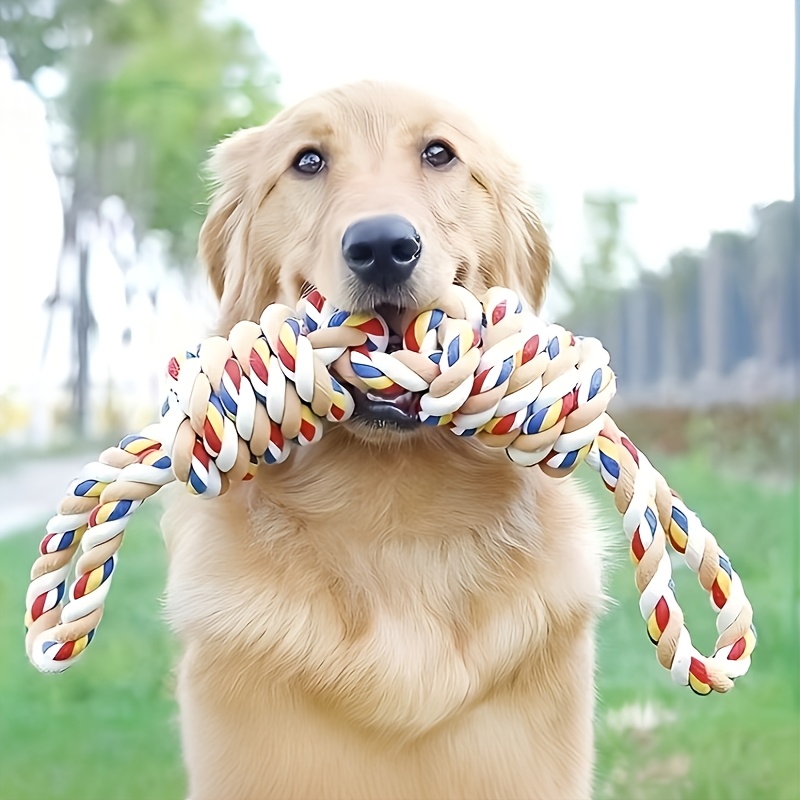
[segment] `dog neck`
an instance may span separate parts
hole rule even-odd
[[[459,497],[471,496],[469,516],[463,523],[475,524],[475,506],[482,506],[488,510],[499,505],[509,507],[518,503],[528,481],[528,470],[522,470],[510,462],[502,450],[490,448],[472,439],[457,437],[447,430],[427,428],[408,435],[396,434],[384,439],[365,440],[360,433],[338,428],[325,435],[322,441],[310,447],[295,450],[286,463],[261,469],[263,486],[268,495],[288,511],[302,514],[304,518],[330,522],[340,516],[370,520],[376,530],[405,528],[409,533],[417,529],[416,520],[424,515],[427,528],[439,526],[451,527],[459,521]]]

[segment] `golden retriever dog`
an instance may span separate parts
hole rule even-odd
[[[357,393],[354,419],[330,429],[319,444],[295,450],[284,464],[262,468],[253,480],[208,503],[175,493],[163,521],[170,561],[166,612],[182,648],[176,683],[190,800],[487,798],[577,800],[591,795],[593,762],[594,624],[602,599],[598,529],[590,504],[570,478],[557,480],[511,463],[502,451],[414,421],[405,397],[392,401]],[[263,127],[240,131],[219,145],[210,163],[219,186],[202,231],[199,249],[221,303],[220,333],[241,319],[256,319],[271,301],[294,305],[304,288],[312,284],[341,309],[387,311],[425,307],[456,281],[480,296],[491,284],[513,287],[538,309],[549,272],[549,246],[517,167],[463,114],[418,92],[372,82],[332,89],[283,112]]]

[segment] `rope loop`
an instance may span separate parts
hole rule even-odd
[[[597,339],[580,337],[536,317],[514,291],[499,286],[489,290],[481,302],[463,287],[454,286],[435,304],[388,321],[376,314],[352,313],[335,308],[314,288],[294,309],[277,304],[267,307],[258,322],[237,322],[227,337],[211,336],[193,350],[172,358],[167,365],[168,391],[158,423],[106,450],[73,480],[46,530],[32,572],[26,600],[27,652],[33,664],[43,672],[62,672],[80,656],[95,635],[116,567],[118,551],[131,514],[163,485],[178,479],[192,493],[209,499],[225,493],[232,482],[252,480],[259,463],[274,464],[285,460],[292,447],[317,443],[329,426],[347,421],[355,409],[354,391],[382,398],[406,398],[423,424],[447,427],[458,436],[475,436],[488,446],[503,449],[516,464],[538,467],[550,477],[565,477],[584,461],[595,470],[614,497],[630,547],[641,613],[658,659],[675,681],[702,695],[730,690],[735,679],[747,672],[756,640],[751,607],[729,558],[693,513],[605,412],[616,390],[608,354]],[[718,637],[714,653],[706,658],[693,647],[675,592],[667,546],[696,573],[717,614]],[[67,592],[68,577],[73,566],[76,577]]]

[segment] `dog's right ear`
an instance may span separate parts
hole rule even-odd
[[[253,164],[257,163],[258,155],[264,144],[266,126],[239,130],[216,146],[208,163],[208,169],[215,186],[213,199],[199,237],[199,257],[206,267],[217,297],[221,300],[228,279],[236,280],[234,276],[228,274],[231,268],[230,259],[235,258],[235,239],[240,238],[244,243],[247,209],[253,207],[249,201],[257,188],[253,184]]]

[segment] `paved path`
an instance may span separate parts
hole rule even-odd
[[[49,458],[36,458],[0,472],[0,539],[34,525],[43,525],[56,511],[56,507],[69,483],[85,464],[97,458],[97,453],[78,453]]]

